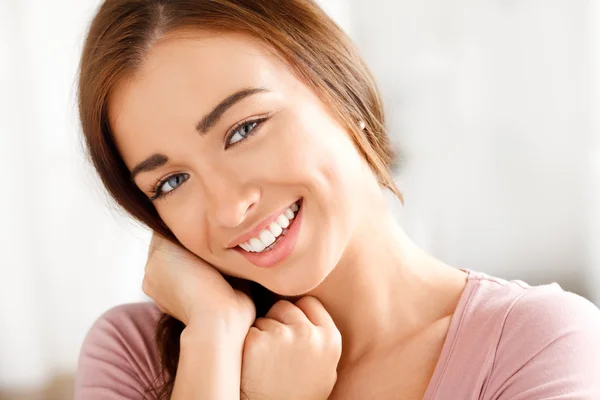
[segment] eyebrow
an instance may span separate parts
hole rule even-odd
[[[131,178],[132,182],[139,173],[144,172],[151,171],[160,167],[164,165],[169,161],[168,157],[162,154],[156,153],[147,158],[135,166],[131,173]]]
[[[229,96],[222,101],[210,112],[199,121],[196,125],[196,130],[202,135],[206,134],[210,128],[217,124],[220,119],[227,110],[240,101],[257,93],[268,92],[267,88],[247,88],[238,91]],[[159,153],[155,153],[136,165],[132,170],[130,179],[133,181],[137,175],[143,172],[148,172],[156,169],[164,165],[169,162],[168,157]]]
[[[240,101],[255,94],[269,91],[265,88],[245,88],[229,96],[220,103],[209,113],[198,122],[195,129],[202,135],[206,134],[208,130],[218,123],[219,120],[227,110]]]

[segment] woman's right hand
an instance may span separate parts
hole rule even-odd
[[[210,326],[216,323],[224,323],[229,328],[239,329],[241,334],[245,335],[250,326],[254,323],[256,313],[254,303],[248,295],[239,290],[235,290],[215,268],[184,248],[155,233],[154,233],[150,244],[148,258],[145,269],[145,275],[142,286],[144,293],[154,300],[161,311],[174,317],[189,326],[192,321],[198,319],[204,327]]]

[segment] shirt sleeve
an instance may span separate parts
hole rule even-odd
[[[494,359],[491,376],[484,387],[486,395],[481,398],[497,400],[600,400],[600,310],[587,300],[572,293],[565,292],[555,285],[531,289],[515,302],[506,317]]]
[[[150,388],[154,387],[158,381],[159,361],[158,353],[154,341],[154,335],[161,312],[151,303],[138,303],[118,306],[108,311],[97,320],[88,332],[81,349],[75,383],[75,400],[122,400],[145,399],[150,397]]]

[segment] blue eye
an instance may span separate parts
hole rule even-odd
[[[253,134],[255,129],[263,122],[268,118],[265,117],[254,119],[254,120],[247,121],[237,125],[231,132],[226,142],[226,148],[230,147],[246,139]]]
[[[189,178],[189,174],[185,173],[178,174],[172,175],[162,180],[159,180],[155,186],[150,191],[155,194],[149,199],[156,200],[164,195],[172,192],[176,189],[184,182]]]

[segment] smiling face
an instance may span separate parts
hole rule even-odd
[[[111,94],[108,106],[109,120],[117,146],[137,185],[153,203],[163,221],[185,247],[226,274],[254,281],[279,294],[294,295],[305,293],[319,284],[335,266],[352,243],[362,243],[360,225],[373,217],[369,203],[380,191],[376,178],[344,129],[332,116],[327,107],[291,72],[289,67],[258,41],[242,35],[195,32],[184,37],[170,37],[155,44],[134,76],[118,85]],[[260,249],[276,239],[269,249]]]

